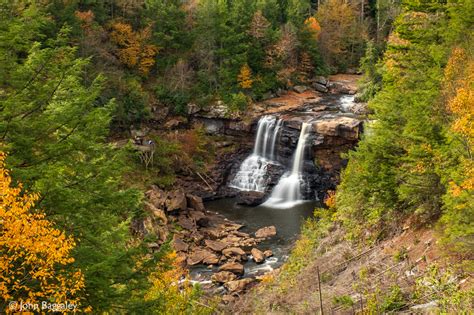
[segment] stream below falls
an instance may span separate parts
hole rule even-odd
[[[312,215],[315,208],[320,205],[317,201],[308,201],[296,205],[289,209],[268,208],[263,205],[253,207],[238,205],[235,197],[206,202],[205,205],[208,211],[219,213],[230,221],[244,225],[240,231],[248,233],[253,233],[260,228],[267,226],[274,225],[277,231],[277,235],[262,242],[258,245],[259,249],[264,250],[271,249],[274,255],[261,264],[257,264],[249,257],[248,261],[244,263],[245,272],[244,277],[254,276],[265,273],[281,266],[287,258],[290,250],[300,231],[302,224],[306,218]],[[211,268],[201,265],[192,268],[190,274],[192,280],[205,284],[210,283],[210,278],[213,272],[216,272],[217,267]]]

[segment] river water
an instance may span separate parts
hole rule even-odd
[[[301,226],[305,219],[311,216],[315,208],[319,206],[319,203],[315,201],[309,201],[298,204],[288,209],[267,208],[262,205],[254,207],[243,206],[237,204],[235,199],[229,198],[206,202],[205,206],[207,210],[221,214],[231,221],[245,226],[240,231],[251,234],[260,228],[267,226],[274,225],[277,231],[277,235],[260,243],[256,247],[263,251],[269,249],[273,251],[274,256],[269,258],[263,264],[257,264],[250,259],[244,265],[245,269],[245,273],[244,277],[257,275],[264,272],[270,271],[281,266],[287,258],[290,250],[300,231]],[[212,274],[217,268],[209,268],[202,266],[196,266],[191,271],[191,278],[197,281],[206,283]]]

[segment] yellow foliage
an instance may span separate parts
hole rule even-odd
[[[3,300],[7,304],[12,301],[27,303],[39,303],[44,300],[60,303],[66,302],[79,305],[80,301],[79,295],[84,287],[84,279],[80,270],[71,270],[70,264],[74,262],[71,253],[75,245],[75,241],[59,230],[54,228],[53,223],[46,219],[45,214],[32,210],[39,197],[38,194],[22,192],[21,184],[17,187],[12,186],[12,180],[4,166],[5,154],[0,151],[0,222],[1,226],[0,233],[0,294]]]
[[[150,37],[150,26],[138,32],[133,31],[131,25],[125,23],[117,22],[112,25],[111,39],[119,46],[118,55],[121,62],[131,68],[137,67],[140,72],[146,75],[155,63],[155,57],[158,52],[158,48],[154,45],[146,44]]]
[[[312,33],[313,33],[314,38],[317,39],[319,38],[321,30],[321,27],[319,23],[315,17],[310,17],[305,20],[305,24],[308,30]]]
[[[152,286],[145,296],[145,301],[151,301],[160,300],[160,306],[169,314],[185,314],[194,293],[193,285],[187,280],[187,270],[183,268],[175,252],[170,252],[161,260],[157,267],[157,270],[150,275],[149,279],[152,284]]]
[[[253,81],[251,77],[252,77],[252,73],[250,67],[246,64],[244,64],[241,68],[237,80],[238,78],[238,83],[241,88],[245,89],[249,89],[252,87]]]
[[[335,191],[328,191],[327,195],[324,200],[325,205],[330,208],[335,208],[336,206],[336,195]]]
[[[445,88],[446,106],[452,117],[451,131],[463,138],[470,153],[474,150],[474,58],[462,48],[454,48],[445,70]],[[458,183],[450,182],[450,191],[452,195],[456,197],[461,195],[462,191],[472,191],[474,188],[474,162],[472,158],[463,158],[460,162],[459,168],[463,170],[463,179]]]

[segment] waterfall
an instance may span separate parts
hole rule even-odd
[[[303,180],[302,172],[306,142],[312,125],[309,123],[303,123],[301,129],[296,150],[293,157],[293,161],[291,170],[283,175],[273,190],[270,198],[262,205],[265,206],[275,208],[288,208],[302,202],[301,187]]]
[[[275,163],[275,151],[277,139],[283,122],[275,116],[269,115],[260,118],[258,124],[253,153],[243,161],[237,174],[231,182],[229,186],[244,191],[255,191],[264,192],[266,188],[268,180],[267,173],[268,164]]]

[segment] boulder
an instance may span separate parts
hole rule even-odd
[[[176,235],[173,235],[172,245],[176,252],[185,252],[188,250],[189,246],[189,245],[185,243],[182,239],[175,234]]]
[[[272,250],[268,249],[270,250],[265,250],[263,253],[266,259],[267,258],[273,256],[273,254]]]
[[[189,210],[188,215],[189,217],[195,221],[198,225],[203,227],[208,226],[209,222],[209,220],[204,213],[199,211]]]
[[[238,297],[231,294],[227,294],[222,296],[222,301],[226,304],[228,304],[235,301]]]
[[[238,200],[238,204],[251,206],[255,206],[260,204],[263,203],[265,197],[265,193],[264,192],[252,191],[240,191],[237,196]]]
[[[229,244],[219,241],[209,240],[205,240],[205,242],[206,246],[214,251],[219,252],[220,252],[225,249],[228,245]]]
[[[303,93],[307,91],[308,89],[308,87],[307,86],[297,85],[298,86],[294,86],[293,89],[295,92],[299,93]]]
[[[167,193],[160,189],[156,186],[152,186],[152,189],[148,190],[145,194],[149,201],[154,206],[159,209],[164,209],[167,198]]]
[[[216,273],[211,276],[211,280],[214,282],[221,283],[226,283],[237,279],[237,277],[234,273],[227,271],[222,271],[217,273]]]
[[[222,231],[222,230],[217,227],[211,226],[212,227],[207,227],[199,230],[209,238],[212,239],[217,239],[221,237]]]
[[[244,273],[244,267],[242,264],[235,262],[229,262],[219,267],[218,271],[226,271],[231,272],[238,275],[243,275]]]
[[[316,133],[323,135],[331,136],[335,136],[350,140],[358,140],[360,133],[362,129],[362,123],[359,119],[351,117],[343,116],[337,117],[332,117],[325,119],[318,120],[313,123],[313,128]]]
[[[213,260],[216,255],[213,253],[207,250],[202,249],[198,249],[194,251],[187,257],[187,264],[190,266],[196,265],[206,260],[206,261]]]
[[[317,76],[314,78],[314,82],[324,86],[326,86],[328,82],[328,79],[322,76]]]
[[[222,253],[227,257],[235,256],[239,255],[241,256],[246,255],[244,251],[240,248],[236,247],[231,247],[223,250]]]
[[[255,232],[255,236],[258,238],[266,238],[271,237],[276,235],[276,227],[274,226],[267,226],[269,227],[264,227],[260,229]]]
[[[326,86],[319,83],[313,83],[312,86],[315,90],[319,92],[326,93],[328,92],[328,88]]]
[[[256,248],[252,248],[251,253],[253,257],[253,260],[257,263],[261,263],[265,260],[265,256],[263,252]]]
[[[219,258],[216,254],[212,253],[212,254],[205,257],[202,262],[207,265],[214,265],[218,264],[219,260]]]
[[[200,111],[200,109],[198,105],[194,103],[188,103],[187,106],[187,113],[188,115],[192,115]]]
[[[151,202],[144,202],[144,206],[146,211],[150,214],[156,219],[159,219],[163,224],[167,224],[168,222],[168,220],[164,211],[155,207]]]
[[[201,197],[190,194],[187,194],[186,196],[187,206],[198,211],[203,212],[205,211],[205,209],[202,198]]]
[[[180,215],[178,218],[178,223],[181,227],[190,231],[192,231],[196,229],[196,226],[194,221],[184,215]]]
[[[172,117],[174,118],[170,118],[164,125],[164,128],[167,129],[175,129],[183,125],[187,122],[185,118],[179,117]]]
[[[185,194],[183,190],[182,189],[178,189],[173,191],[169,192],[165,203],[166,209],[168,211],[183,210],[187,209],[187,202]]]
[[[231,281],[224,284],[224,286],[228,291],[233,292],[240,292],[244,290],[245,290],[246,287],[253,282],[254,282],[254,280],[249,278],[245,278],[245,279]]]
[[[243,225],[235,223],[228,223],[224,224],[224,230],[227,232],[237,231],[243,227]]]
[[[329,84],[328,82],[328,87],[331,92],[337,94],[347,94],[352,95],[356,94],[356,89],[353,88],[350,84],[342,82],[330,82]]]

